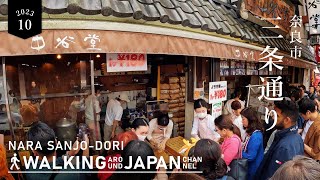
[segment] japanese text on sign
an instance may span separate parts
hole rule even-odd
[[[225,101],[227,98],[227,81],[219,81],[217,82],[210,82],[209,85],[209,104],[213,104],[212,103]]]
[[[212,113],[213,119],[214,119],[221,115],[222,113],[222,108],[223,110],[222,106],[223,108],[222,103],[223,102],[215,102],[217,103],[213,103],[212,106]]]
[[[291,57],[295,57],[293,58],[297,59],[297,57],[301,57],[301,52],[302,48],[298,45],[296,44],[302,43],[301,39],[301,35],[299,31],[298,33],[296,29],[300,29],[296,27],[301,27],[302,23],[302,16],[298,16],[294,15],[290,21],[291,25],[292,28],[295,29],[294,32],[291,32],[291,39],[290,44],[293,44],[294,46],[294,48],[290,48],[291,53]]]
[[[317,34],[319,34],[320,32],[320,0],[306,0],[308,13],[309,22],[310,28],[310,32],[309,30],[310,35]]]
[[[289,18],[294,15],[294,6],[289,4],[282,0],[258,0],[260,1],[254,0],[244,0],[246,10],[250,11],[253,14],[259,16],[263,20],[269,21],[271,23],[277,26],[286,32],[290,32],[289,22]]]
[[[260,77],[261,82],[262,80],[263,85],[262,85],[258,88],[261,89],[261,96],[258,97],[259,101],[263,100],[264,99],[266,100],[279,101],[283,99],[282,94],[282,85],[283,85],[282,81],[279,81],[283,78],[280,76],[276,77]],[[274,63],[282,63],[283,56],[275,55],[278,50],[278,48],[276,47],[272,48],[268,45],[267,45],[263,52],[259,55],[268,54],[258,60],[267,59],[269,60],[260,61],[258,62],[262,62],[266,63],[258,70],[261,70],[267,68],[268,68],[269,72],[272,72],[274,67],[279,70],[283,70],[283,66],[281,66]],[[269,118],[272,117],[274,121],[273,125],[268,129],[267,130],[267,131],[271,129],[276,126],[277,120],[277,114],[275,110],[269,110],[266,106],[265,108],[265,121],[268,125],[269,123]],[[294,16],[288,23],[292,23],[290,27],[294,26],[295,27],[300,26],[301,17]],[[290,43],[294,43],[295,41],[299,43],[301,43],[300,39],[300,35],[299,33],[295,31],[295,32],[290,34],[292,38]],[[258,38],[268,38],[273,39],[284,38],[282,37],[284,36],[281,35],[277,36],[263,36]],[[278,61],[273,61],[274,57]],[[279,28],[279,26],[275,26],[274,28]],[[277,18],[277,19],[281,20],[281,17]],[[285,20],[289,20],[286,16]],[[262,27],[265,28],[271,28],[269,27]],[[268,79],[272,79],[269,82]],[[291,57],[292,55],[292,50],[291,52]],[[295,59],[297,55],[296,53],[295,57]]]
[[[116,72],[135,71],[147,71],[147,55],[145,54],[131,54],[120,53],[116,54],[107,54],[107,63],[106,61],[107,67],[107,72]]]

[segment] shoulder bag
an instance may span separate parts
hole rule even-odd
[[[246,159],[242,158],[241,146],[241,142],[240,145],[238,152],[239,153],[241,158],[233,159],[229,166],[230,167],[230,171],[226,174],[232,177],[237,180],[247,180],[248,168],[248,159]]]

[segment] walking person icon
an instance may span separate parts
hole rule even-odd
[[[17,170],[21,170],[20,169],[17,163],[21,161],[17,158],[17,154],[15,152],[14,155],[11,159],[12,166],[11,164],[10,170],[13,170],[14,165],[15,166]]]

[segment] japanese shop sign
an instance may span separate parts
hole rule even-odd
[[[116,72],[135,71],[147,71],[147,55],[145,54],[137,54],[116,53],[112,54],[107,54],[107,63],[106,61],[107,67],[107,72]]]
[[[310,27],[310,32],[309,30],[310,35],[316,34],[320,34],[320,0],[307,0],[306,3],[308,4],[306,4],[308,12],[309,23]]]
[[[212,104],[217,102],[221,102],[227,100],[227,81],[219,81],[217,82],[210,82],[209,85],[209,104]]]
[[[290,32],[290,25],[289,21],[290,19],[294,14],[294,6],[292,5],[287,4],[285,1],[281,0],[258,0],[260,1],[254,0],[243,0],[245,4],[245,9],[249,11],[253,14],[258,16],[262,18],[262,20],[265,20],[277,26],[281,29],[286,32]]]
[[[147,54],[156,54],[160,52],[167,54],[173,53],[194,56],[201,56],[202,52],[200,46],[191,46],[188,42],[183,48],[178,44],[182,43],[185,45],[185,41],[179,41],[184,38],[179,38],[177,43],[168,43],[171,39],[177,37],[165,37],[154,34],[144,34],[141,40],[141,35],[129,32],[90,30],[44,30],[41,34],[25,40],[8,34],[7,32],[0,32],[0,35],[2,42],[16,42],[14,43],[2,43],[0,47],[0,55],[5,56],[36,55],[47,54],[83,53],[112,53],[116,52],[135,53],[139,53],[143,52]],[[204,52],[206,57],[226,57],[226,59],[234,59],[258,62],[260,51],[243,48],[228,44],[224,44],[197,40],[192,40],[192,42],[196,42],[205,46],[211,47],[209,51]],[[285,57],[282,59],[284,65],[312,69],[314,65],[311,62],[299,61],[289,57]],[[164,42],[162,46],[152,42],[160,38],[162,43]],[[301,51],[297,45],[297,54]],[[262,39],[267,37],[258,37]],[[221,49],[225,49],[225,51],[221,51]],[[130,37],[131,41],[127,40]]]
[[[223,105],[222,107],[222,102],[215,102],[217,103],[213,103],[212,106],[212,113],[213,119],[214,119],[221,115],[222,113]]]

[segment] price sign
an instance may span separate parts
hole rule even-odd
[[[42,29],[42,1],[40,0],[25,1],[15,0],[11,0],[9,1],[8,2],[8,33],[24,39],[26,39],[41,33]]]
[[[227,98],[227,81],[220,81],[216,82],[210,82],[209,85],[209,104],[212,104],[216,102],[221,102],[226,100]]]
[[[107,54],[107,63],[106,61],[107,67],[107,72],[118,72],[137,71],[146,71],[148,70],[147,65],[147,55],[145,54],[139,54],[119,53],[114,53],[116,54],[111,53],[109,54]]]
[[[222,110],[223,106],[222,107],[222,102],[216,102],[212,104],[212,115],[214,119],[221,115],[222,114]]]

